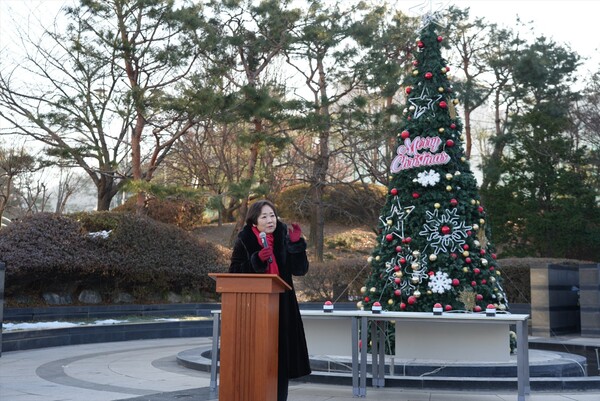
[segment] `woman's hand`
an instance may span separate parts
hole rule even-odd
[[[292,223],[292,227],[288,229],[290,241],[293,243],[298,242],[300,239],[302,234],[301,227],[296,223]]]

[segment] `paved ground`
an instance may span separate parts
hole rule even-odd
[[[209,374],[182,367],[176,363],[176,355],[181,351],[210,344],[211,338],[179,338],[169,339],[103,343],[8,352],[4,352],[0,358],[0,401],[108,401],[119,400],[142,401],[196,401],[218,399],[209,390]],[[495,393],[489,392],[459,392],[403,390],[399,388],[388,388],[378,389],[368,388],[365,400],[393,401],[517,401],[516,392]],[[347,401],[360,399],[352,397],[352,390],[349,386],[291,383],[289,401]],[[544,392],[535,392],[528,398],[532,401],[600,401],[600,391],[552,394]]]

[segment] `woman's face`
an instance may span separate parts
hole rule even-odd
[[[267,205],[262,207],[261,212],[257,220],[256,226],[259,232],[264,232],[268,234],[274,232],[276,225],[277,219],[275,213],[271,207]]]

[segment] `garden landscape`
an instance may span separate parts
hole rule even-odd
[[[281,221],[300,224],[308,245],[309,273],[293,279],[306,321],[318,316],[323,302],[352,315],[352,328],[336,334],[334,340],[352,332],[352,380],[354,396],[365,396],[367,363],[372,365],[371,385],[407,386],[407,379],[393,377],[405,349],[438,347],[434,356],[445,362],[454,348],[473,347],[473,360],[512,363],[503,391],[517,384],[519,401],[534,391],[598,390],[600,322],[600,123],[598,72],[581,72],[582,57],[569,47],[540,34],[521,35],[526,23],[504,28],[455,6],[411,16],[392,4],[267,1],[181,2],[111,0],[66,2],[53,25],[41,24],[41,37],[32,30],[17,30],[17,39],[33,49],[16,62],[8,46],[0,68],[0,199],[3,320],[35,320],[54,311],[77,311],[128,319],[118,311],[155,310],[180,320],[178,335],[147,331],[127,340],[212,336],[214,342],[182,365],[211,372],[210,392],[214,392],[221,295],[214,278],[228,272],[233,240],[244,224],[249,205],[262,198],[274,202]],[[502,324],[503,334],[458,324],[447,326],[455,338],[432,326],[415,324],[421,335],[407,334],[400,322],[411,313],[427,319]],[[34,342],[10,342],[21,334],[3,336],[9,352],[37,347]],[[78,337],[73,330],[66,345],[93,343],[93,336]],[[571,362],[539,368],[550,354]],[[425,376],[443,374],[447,364],[427,366]],[[95,205],[76,205],[91,190]],[[315,357],[312,381],[318,381],[321,359]],[[205,322],[181,323],[191,313]],[[476,382],[465,381],[463,390],[477,389]],[[310,345],[329,339],[309,335]],[[426,334],[442,336],[418,344]],[[210,362],[195,363],[209,353]],[[398,320],[386,323],[386,314]]]

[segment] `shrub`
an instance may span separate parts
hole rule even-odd
[[[145,207],[146,215],[153,219],[167,224],[171,224],[186,230],[190,230],[201,225],[203,221],[203,216],[205,209],[205,202],[201,200],[192,200],[174,197],[165,199],[155,198],[151,198],[146,201]],[[136,196],[129,198],[124,204],[112,209],[116,212],[126,212],[132,214],[136,212]]]
[[[16,222],[0,232],[0,255],[7,264],[6,277],[6,291],[7,299],[21,294],[54,290],[69,293],[86,288],[97,289],[109,297],[118,290],[143,295],[159,294],[171,291],[183,293],[214,292],[214,281],[208,277],[208,273],[226,271],[229,255],[215,245],[197,240],[182,229],[144,217],[138,217],[123,213],[104,212],[97,214],[79,214],[72,216],[59,216],[51,214],[38,214]],[[93,227],[93,231],[112,230],[108,239],[89,237],[88,227]]]
[[[343,302],[356,299],[360,296],[360,289],[366,281],[369,273],[370,269],[364,257],[349,257],[321,262],[311,262],[308,274],[298,279],[297,290],[303,294],[304,301],[321,301],[330,300],[338,302]]]
[[[385,202],[386,189],[379,185],[342,184],[326,186],[323,199],[325,218],[327,222],[335,222],[346,225],[362,224],[369,222],[377,221],[380,212]],[[286,218],[307,221],[311,215],[311,201],[308,184],[299,184],[286,189],[274,199],[280,215]]]

